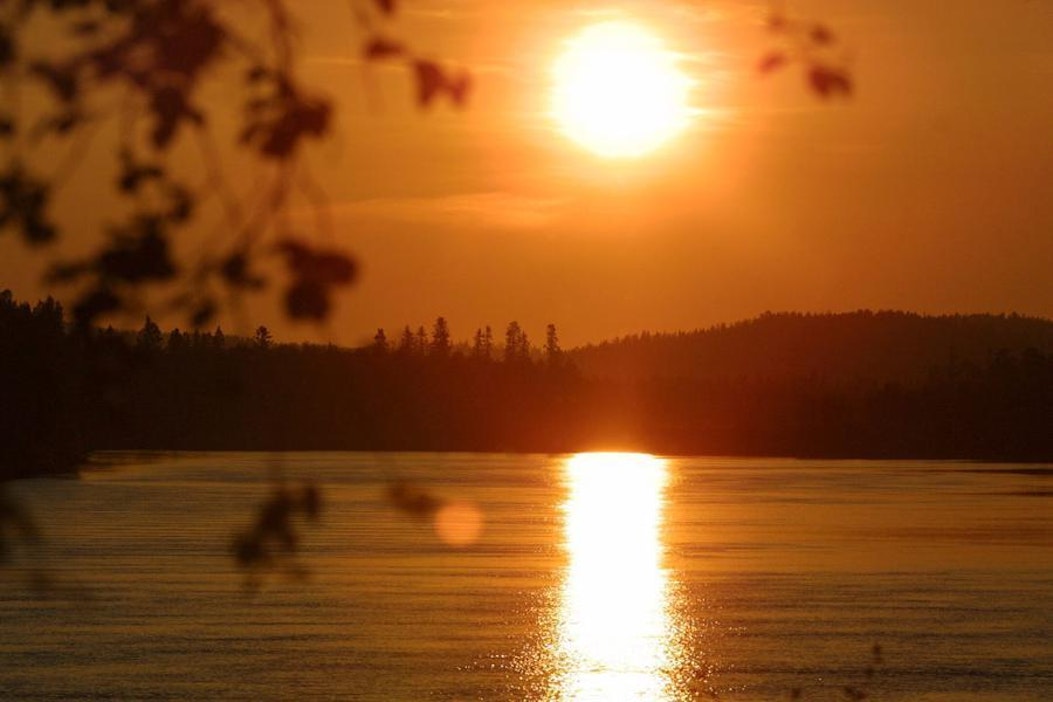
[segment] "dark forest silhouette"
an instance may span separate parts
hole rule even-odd
[[[1053,321],[990,315],[927,317],[902,313],[780,314],[688,334],[640,335],[570,351],[561,350],[555,325],[549,325],[544,346],[534,347],[518,322],[508,323],[500,345],[489,327],[475,331],[468,343],[455,343],[448,322],[440,316],[429,330],[407,326],[394,343],[379,329],[372,345],[354,349],[325,345],[277,343],[264,326],[248,339],[211,332],[164,331],[148,318],[137,334],[98,329],[86,336],[65,324],[61,306],[51,299],[29,306],[4,293],[0,305],[0,381],[5,390],[0,417],[0,464],[6,477],[69,468],[97,449],[232,450],[362,450],[568,452],[601,448],[624,448],[667,454],[694,454],[1038,460],[1053,459]]]
[[[435,342],[422,327],[392,345],[397,354],[383,360],[344,350],[274,346],[266,334],[253,347],[215,342],[215,335],[169,333],[147,326],[136,344],[93,327],[116,313],[142,309],[149,290],[196,329],[215,323],[227,301],[278,285],[286,317],[317,322],[329,318],[334,296],[355,282],[359,265],[347,250],[332,247],[324,194],[300,156],[311,143],[331,136],[336,122],[334,101],[302,77],[295,2],[268,0],[239,13],[217,0],[126,2],[46,2],[27,0],[14,7],[0,27],[0,78],[14,95],[20,85],[38,89],[42,101],[34,109],[20,101],[0,111],[0,140],[7,149],[0,163],[0,235],[13,234],[31,248],[50,248],[54,258],[46,282],[67,285],[76,335],[69,335],[54,301],[29,308],[4,300],[3,378],[6,397],[0,410],[0,476],[66,469],[97,448],[136,446],[283,447],[301,446],[540,449],[569,447],[590,439],[582,420],[596,399],[611,391],[577,375],[570,364],[540,366],[530,356],[530,339],[510,328],[502,365],[489,358],[497,349],[491,329],[480,330],[470,354],[456,354],[448,338],[425,362],[397,351]],[[400,65],[408,71],[421,110],[445,103],[464,108],[473,90],[470,70],[427,57],[415,42],[398,37],[398,0],[366,0],[350,5],[351,26],[364,61]],[[834,54],[841,41],[826,24],[792,18],[780,3],[771,3],[766,28],[772,45],[756,67],[763,75],[790,66],[799,68],[809,91],[823,99],[849,96],[854,86],[848,66]],[[89,146],[101,148],[112,160],[116,176],[86,230],[95,231],[92,248],[67,247],[69,235],[60,222],[60,194],[69,188]],[[251,156],[262,181],[251,193],[235,195],[222,145]],[[194,257],[178,258],[172,242],[207,221],[220,224],[211,245]],[[299,204],[314,210],[321,232],[292,231],[285,225],[288,209]],[[303,409],[313,396],[329,402],[302,414],[321,420],[299,437],[293,408]],[[200,174],[177,167],[172,155],[189,149],[202,154]],[[204,99],[204,90],[219,83],[231,100],[221,105]],[[331,384],[306,366],[317,360],[333,376]],[[554,328],[548,329],[544,349],[559,348]],[[108,139],[102,124],[119,124],[119,137]],[[201,206],[218,197],[220,214]],[[257,18],[256,31],[247,31],[245,17]],[[380,333],[376,348],[392,343]]]

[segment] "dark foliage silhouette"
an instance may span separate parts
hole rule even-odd
[[[667,454],[691,454],[1047,460],[1053,453],[1047,418],[1053,414],[1053,321],[995,316],[940,317],[864,312],[846,315],[769,315],[736,325],[689,334],[640,336],[572,351],[560,350],[554,324],[548,328],[545,349],[532,351],[521,326],[511,322],[498,361],[483,350],[485,333],[476,333],[471,344],[454,344],[446,319],[435,320],[432,335],[403,330],[403,342],[393,349],[375,342],[360,349],[276,343],[265,329],[247,340],[206,333],[164,333],[149,319],[131,343],[106,330],[86,338],[63,331],[61,309],[52,302],[21,306],[5,296],[5,372],[15,400],[5,404],[2,448],[11,457],[45,447],[61,455],[93,449],[321,449],[568,452],[600,448],[629,448]],[[108,378],[98,359],[124,354],[122,371]],[[80,376],[99,376],[100,393],[83,393]],[[57,366],[45,361],[59,354],[67,360]]]
[[[357,264],[349,252],[291,228],[285,214],[297,199],[324,210],[324,196],[302,161],[306,146],[333,133],[335,104],[321,90],[302,81],[296,42],[296,5],[285,0],[263,0],[237,5],[211,0],[143,0],[139,2],[15,0],[0,12],[0,82],[12,100],[0,109],[0,139],[5,147],[0,165],[0,233],[14,231],[30,246],[39,247],[67,240],[55,211],[61,190],[69,183],[89,146],[116,123],[119,135],[108,149],[118,172],[111,189],[113,214],[95,224],[100,234],[95,252],[55,264],[49,276],[51,283],[77,286],[74,320],[86,328],[108,314],[139,311],[146,289],[163,289],[169,306],[183,311],[192,328],[210,324],[224,301],[281,282],[286,314],[295,319],[321,321],[330,313],[332,294],[356,280]],[[429,59],[392,34],[399,4],[394,0],[351,0],[348,32],[357,29],[364,61],[402,64],[415,81],[416,102],[423,110],[442,100],[463,108],[473,87],[470,72]],[[822,98],[848,95],[853,88],[846,61],[833,53],[838,46],[834,33],[822,23],[798,21],[773,3],[767,28],[780,46],[760,60],[762,73],[796,62],[804,68],[809,89]],[[252,155],[266,182],[256,191],[240,197],[230,185],[221,154],[230,147]],[[182,233],[204,225],[202,211],[211,199],[222,213],[207,247],[191,260],[176,260],[173,244]],[[227,116],[203,94],[217,80],[241,105],[234,131],[220,129]],[[173,153],[199,149],[206,182],[175,166]],[[31,110],[19,95],[36,91],[48,97],[42,107]],[[277,281],[261,261],[272,257],[284,263],[284,277]],[[245,34],[246,18],[264,19],[258,35]],[[57,165],[38,155],[58,147],[66,154]]]
[[[238,5],[211,0],[143,0],[139,2],[18,0],[5,4],[0,15],[0,81],[11,100],[0,109],[0,139],[5,143],[0,168],[0,233],[12,231],[33,247],[65,242],[55,209],[61,189],[68,184],[88,147],[116,123],[119,135],[109,148],[118,173],[111,190],[114,219],[96,222],[100,235],[96,252],[54,265],[50,282],[77,286],[74,320],[87,328],[102,316],[139,309],[148,288],[165,290],[167,305],[183,311],[193,328],[210,323],[225,299],[275,284],[260,261],[272,257],[284,263],[284,309],[291,318],[317,321],[327,317],[335,289],[353,283],[357,266],[347,250],[316,244],[314,238],[291,228],[283,215],[297,198],[324,209],[324,200],[300,157],[308,143],[331,135],[335,122],[333,101],[301,79],[296,40],[296,3],[266,0]],[[471,83],[467,71],[450,68],[416,53],[407,43],[389,38],[397,2],[350,2],[349,33],[358,31],[365,61],[401,62],[415,79],[422,109],[444,97],[459,107],[467,104]],[[194,259],[176,260],[172,245],[182,233],[203,225],[202,206],[218,198],[223,216],[207,249]],[[252,155],[266,183],[244,197],[234,194],[220,154],[230,147]],[[242,102],[236,129],[224,132],[225,109],[203,95],[218,80],[225,80],[224,90]],[[174,153],[197,148],[203,156],[205,182],[175,165]],[[42,108],[17,96],[36,92],[48,96]],[[66,150],[65,159],[55,164],[37,154]],[[262,26],[257,37],[246,33],[249,26]]]
[[[806,21],[791,17],[780,9],[772,7],[767,22],[767,29],[780,45],[762,56],[758,64],[758,71],[763,74],[770,74],[793,64],[800,65],[808,88],[823,100],[851,96],[854,86],[849,65],[851,61],[840,46],[838,38],[828,26],[820,22]]]
[[[61,306],[49,299],[31,306],[3,292],[0,301],[0,480],[68,470],[99,449],[221,450],[396,450],[560,453],[613,448],[688,455],[757,455],[876,458],[958,458],[1025,461],[1053,459],[1053,439],[1048,422],[1053,413],[1053,321],[990,315],[928,318],[898,313],[835,315],[769,315],[736,325],[683,335],[643,335],[572,351],[561,350],[554,324],[547,327],[545,349],[534,352],[517,322],[507,325],[506,346],[494,356],[490,331],[477,330],[471,344],[454,344],[445,318],[436,319],[432,335],[406,327],[396,348],[376,342],[361,349],[276,343],[264,326],[251,338],[230,338],[221,331],[165,332],[149,318],[135,334],[65,325]],[[310,482],[295,488],[278,479],[257,513],[233,539],[232,552],[251,590],[272,573],[300,578],[308,572],[297,559],[302,533],[321,509],[320,488]],[[32,545],[32,519],[22,507],[0,493],[0,557],[17,544]],[[393,485],[390,504],[412,517],[427,517],[442,504],[413,486]]]
[[[15,330],[21,348],[46,354],[32,359],[6,358],[23,366],[0,414],[5,427],[0,454],[0,479],[73,467],[87,455],[83,432],[99,428],[74,418],[98,393],[111,399],[101,411],[119,408],[142,380],[139,368],[124,362],[199,349],[199,335],[170,334],[166,343],[149,317],[138,337],[134,355],[125,352],[117,335],[95,340],[93,327],[103,316],[140,311],[151,289],[165,295],[165,307],[182,311],[190,327],[196,330],[214,320],[223,302],[280,283],[283,288],[284,309],[289,318],[318,322],[330,315],[333,293],[354,283],[358,265],[349,253],[291,228],[285,215],[297,198],[323,210],[324,198],[301,157],[307,143],[330,135],[334,127],[334,103],[300,78],[293,2],[266,0],[240,5],[212,0],[72,0],[15,0],[0,7],[0,84],[7,98],[0,110],[0,235],[13,232],[32,248],[67,242],[56,211],[60,192],[74,176],[90,144],[114,124],[119,137],[106,145],[116,165],[109,218],[94,223],[100,234],[94,252],[54,263],[47,280],[54,285],[76,286],[72,316],[84,347],[74,353],[75,342],[33,343],[22,326]],[[422,109],[444,97],[460,108],[468,101],[471,84],[469,73],[442,65],[387,37],[397,0],[359,0],[348,4],[362,40],[365,61],[402,61],[417,82],[417,98]],[[220,153],[230,147],[253,155],[264,182],[253,192],[240,196],[230,184]],[[178,261],[173,252],[179,236],[205,224],[201,212],[210,199],[219,200],[218,232],[195,257]],[[223,90],[241,100],[240,122],[232,133],[222,133],[223,110],[202,96],[217,76],[241,76]],[[176,166],[176,152],[198,148],[205,171],[205,184]],[[258,37],[246,34],[245,15],[264,20]],[[282,278],[265,272],[268,257],[285,264]],[[41,92],[49,98],[40,110],[21,95]],[[33,313],[31,326],[47,327],[53,315]],[[219,328],[209,339],[217,350],[226,346]],[[270,336],[257,334],[257,345],[267,348]],[[56,164],[52,155],[58,147],[66,153]],[[49,335],[62,337],[52,322]]]
[[[315,485],[309,482],[295,488],[279,481],[268,499],[262,506],[251,526],[235,536],[232,549],[236,561],[246,572],[246,588],[255,589],[259,587],[264,576],[269,573],[278,572],[289,577],[301,579],[307,576],[308,572],[296,559],[301,536],[300,522],[316,522],[322,509],[321,493]]]
[[[30,473],[63,470],[86,457],[87,444],[77,420],[84,412],[85,393],[90,391],[93,379],[88,373],[82,373],[84,356],[77,344],[65,333],[62,306],[50,298],[33,306],[15,301],[9,290],[0,293],[0,385],[3,389],[0,413],[0,480]]]
[[[32,248],[54,247],[59,253],[47,281],[74,288],[72,314],[76,339],[64,333],[61,311],[53,301],[27,313],[7,296],[2,313],[13,328],[1,341],[11,388],[1,410],[0,479],[71,468],[97,446],[131,444],[253,442],[265,424],[277,432],[267,442],[276,447],[325,442],[322,429],[295,436],[303,428],[285,424],[275,396],[255,398],[245,388],[271,387],[279,376],[260,376],[241,386],[242,372],[226,373],[239,354],[267,352],[266,358],[250,359],[248,368],[266,367],[280,357],[293,365],[267,369],[299,374],[303,359],[322,351],[273,349],[266,328],[257,329],[255,349],[230,348],[220,329],[205,335],[197,330],[213,323],[224,302],[280,284],[287,317],[320,323],[331,314],[333,295],[355,283],[359,267],[349,252],[290,227],[286,214],[297,198],[323,211],[326,198],[301,159],[306,146],[334,131],[334,104],[321,90],[302,81],[296,46],[295,4],[284,0],[262,0],[237,6],[217,0],[14,0],[0,10],[0,86],[11,99],[0,108],[0,235],[13,233]],[[450,445],[475,441],[501,447],[515,415],[542,417],[538,406],[557,407],[561,383],[573,388],[571,366],[563,363],[553,327],[545,341],[549,367],[539,387],[527,334],[509,324],[505,355],[519,370],[466,371],[464,358],[452,358],[443,376],[415,357],[429,346],[423,326],[414,338],[407,328],[397,347],[433,402],[408,411],[417,433],[399,438],[393,424],[363,443]],[[470,72],[431,60],[390,34],[399,4],[396,0],[354,0],[348,5],[361,37],[361,56],[368,62],[401,62],[415,81],[415,98],[422,110],[443,102],[465,107],[473,87]],[[62,245],[69,240],[56,210],[61,194],[100,134],[116,132],[116,141],[103,145],[116,170],[106,219],[93,223],[99,234],[91,253],[70,257]],[[809,66],[810,88],[823,97],[850,92],[847,73],[821,61],[816,47],[833,43],[833,34],[815,24],[805,42],[766,67],[796,59]],[[108,315],[139,313],[153,290],[164,296],[164,307],[181,311],[192,334],[173,330],[166,336],[149,317],[131,345],[117,331],[100,332],[94,327]],[[220,155],[231,148],[252,155],[263,184],[247,195],[236,195]],[[181,260],[174,254],[179,236],[207,225],[201,212],[217,202],[216,233],[195,256]],[[203,96],[218,76],[241,76],[223,89],[241,104],[233,133],[223,133],[224,115]],[[352,435],[364,437],[387,398],[374,397],[341,418],[364,422]],[[496,376],[509,415],[489,422],[486,372]],[[459,421],[477,415],[480,426],[460,436],[444,423],[443,402],[460,410]],[[175,153],[197,148],[205,172],[204,183],[177,167]],[[450,333],[441,319],[433,331],[429,359],[451,357]],[[489,326],[473,343],[472,361],[487,364],[495,351]],[[535,419],[534,435],[508,441],[507,449],[555,434],[553,419]],[[215,402],[204,410],[216,429],[195,425],[188,408],[206,396]],[[775,34],[792,39],[798,27],[779,12],[770,27]],[[117,427],[137,410],[145,412],[126,434]],[[388,364],[387,340],[379,333],[375,347]],[[32,92],[47,96],[41,107],[19,97]],[[247,412],[249,430],[238,433],[237,412]],[[244,23],[238,12],[256,15],[263,23]],[[305,403],[294,387],[283,389],[290,399]],[[481,397],[466,398],[462,387],[476,387]],[[284,274],[275,276],[267,258],[280,263]],[[246,26],[262,26],[258,37],[244,33]],[[448,385],[459,373],[468,385]],[[549,393],[542,402],[531,394],[539,390]]]

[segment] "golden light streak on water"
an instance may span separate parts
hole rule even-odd
[[[561,592],[559,650],[566,672],[559,682],[558,698],[575,702],[618,702],[624,700],[668,701],[672,699],[667,674],[671,660],[672,634],[669,610],[668,574],[662,565],[662,526],[667,467],[665,461],[646,454],[590,453],[576,455],[565,463],[570,495],[564,505],[565,542],[569,560]]]

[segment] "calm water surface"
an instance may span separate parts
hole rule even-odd
[[[214,454],[108,454],[73,479],[20,481],[12,490],[36,514],[46,542],[18,556],[17,562],[54,579],[53,596],[42,597],[18,583],[16,570],[0,570],[0,699],[227,699],[648,701],[789,699],[844,700],[847,686],[881,700],[1053,700],[1053,471],[1051,467],[933,462],[864,462],[697,458],[658,459],[631,455],[537,456],[437,454]],[[312,573],[307,583],[273,576],[249,596],[228,552],[232,534],[248,525],[278,472],[291,482],[307,477],[323,484],[326,503],[321,524],[304,532],[302,562]],[[384,498],[392,481],[406,481],[445,500],[475,506],[485,521],[478,541],[461,549],[443,544],[432,523],[396,509]]]

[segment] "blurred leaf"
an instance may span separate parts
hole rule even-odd
[[[352,284],[358,273],[358,267],[353,259],[337,249],[312,249],[309,245],[294,239],[286,239],[278,244],[279,253],[285,258],[285,263],[293,277],[292,283],[285,291],[285,312],[293,319],[321,321],[330,314],[332,286]]]
[[[311,520],[315,520],[320,516],[322,509],[322,501],[320,489],[314,483],[310,483],[304,486],[301,500],[302,508],[306,517]]]
[[[248,254],[240,250],[234,252],[222,260],[219,267],[220,275],[226,283],[232,287],[254,290],[259,290],[265,287],[266,281],[262,276],[256,275],[250,271]]]
[[[402,44],[379,37],[374,37],[366,46],[364,50],[364,56],[369,60],[380,60],[398,57],[405,53],[405,49]]]
[[[247,572],[246,586],[258,586],[258,581],[252,578],[252,574],[263,570],[281,567],[286,575],[298,579],[306,577],[307,571],[292,560],[300,546],[301,538],[296,519],[300,517],[308,521],[316,521],[321,511],[321,496],[319,488],[312,483],[306,483],[297,490],[281,485],[276,486],[269,498],[260,506],[252,526],[234,536],[231,550],[237,564]]]
[[[0,24],[0,70],[4,69],[17,59],[17,49],[9,27],[5,24]]]
[[[807,75],[808,82],[814,92],[823,98],[831,98],[840,95],[847,97],[852,94],[852,81],[845,71],[817,64],[810,68]]]
[[[55,263],[49,270],[45,278],[46,282],[59,284],[70,283],[93,270],[92,264],[83,262],[76,262],[72,263]]]
[[[353,259],[344,252],[333,249],[314,250],[302,241],[287,239],[278,244],[278,250],[283,255],[292,276],[292,281],[285,294],[286,311],[292,319],[321,321],[328,315],[331,305],[331,287],[351,285],[357,275],[357,266]]]
[[[446,93],[457,106],[462,107],[466,104],[471,85],[470,75],[464,70],[455,75],[450,75],[434,62],[423,60],[418,60],[413,63],[417,79],[417,95],[419,107],[426,108],[442,93]]]
[[[352,283],[357,274],[357,265],[349,255],[336,249],[325,249],[313,250],[300,240],[286,239],[278,243],[278,250],[286,259],[287,265],[295,276],[316,281],[325,285],[346,285]]]
[[[25,222],[23,231],[26,241],[32,245],[37,245],[49,243],[55,239],[57,235],[57,231],[55,227],[39,219],[30,219]]]
[[[315,255],[313,264],[314,274],[321,281],[336,285],[346,285],[353,281],[357,273],[356,265],[351,258],[342,253],[336,252],[323,252]]]
[[[461,71],[458,75],[448,80],[448,91],[452,100],[458,107],[462,108],[466,106],[469,95],[472,85],[470,74],[466,71]]]
[[[169,3],[149,19],[148,29],[142,31],[143,43],[153,46],[155,64],[154,68],[162,74],[175,73],[191,79],[218,57],[221,48],[227,37],[227,30],[212,16],[213,8],[205,3]]]
[[[0,535],[5,531],[7,526],[12,527],[14,531],[18,532],[23,540],[29,542],[36,541],[39,536],[35,523],[28,511],[6,493],[0,484]]]
[[[419,518],[429,517],[439,510],[443,503],[440,499],[435,497],[422,489],[406,481],[401,480],[392,483],[389,487],[387,493],[388,500],[398,509],[412,516]]]
[[[171,279],[176,274],[176,268],[170,254],[166,230],[161,219],[155,216],[139,215],[127,228],[119,230],[115,239],[108,248],[104,249],[95,262],[96,270],[102,279],[133,283],[139,283],[151,280],[157,281]]]
[[[386,15],[393,15],[396,10],[396,0],[374,0],[374,3],[380,11]]]
[[[79,86],[73,68],[68,66],[57,66],[46,62],[38,61],[29,65],[29,72],[45,82],[59,101],[69,103],[75,101],[79,94]]]
[[[272,73],[266,68],[259,65],[253,65],[246,73],[246,80],[251,83],[258,83],[270,77]]]
[[[236,535],[233,546],[233,554],[238,565],[244,567],[248,567],[256,565],[263,561],[266,554],[263,542],[252,532],[245,533]]]
[[[828,28],[821,24],[817,24],[812,27],[809,35],[812,42],[817,45],[828,45],[834,42],[835,36]]]
[[[85,37],[91,36],[97,34],[99,31],[101,26],[98,21],[90,20],[81,20],[73,23],[70,28],[72,33],[76,36]]]
[[[121,168],[117,184],[119,190],[128,193],[135,193],[144,183],[165,178],[165,172],[161,166],[156,164],[137,162],[131,152],[123,149],[120,154]]]
[[[248,113],[258,113],[274,104],[273,100],[269,98],[254,98],[249,100],[245,104],[245,108]]]
[[[212,321],[216,315],[217,309],[215,302],[210,298],[208,298],[198,304],[194,309],[189,320],[192,327],[199,328]]]
[[[187,187],[176,185],[171,185],[168,189],[167,193],[170,200],[170,205],[165,215],[169,221],[177,224],[186,222],[190,219],[193,213],[196,200],[194,194]]]
[[[121,308],[122,304],[120,299],[111,288],[104,284],[85,293],[77,301],[74,307],[73,313],[76,324],[82,329],[91,327],[97,318],[105,314],[116,311]]]
[[[150,109],[155,119],[155,125],[151,135],[152,142],[156,148],[162,149],[168,146],[174,137],[180,124],[185,121],[197,125],[204,125],[205,119],[203,114],[189,105],[185,91],[173,86],[163,86],[152,91],[149,97]]]
[[[83,116],[77,109],[69,109],[48,117],[42,118],[34,127],[31,132],[31,139],[38,140],[43,136],[49,134],[54,134],[58,136],[64,136],[68,134],[83,121]]]
[[[17,534],[23,543],[30,544],[38,541],[39,535],[34,520],[28,511],[17,501],[8,495],[4,488],[3,484],[0,484],[0,566],[6,565],[9,561],[11,550],[9,546],[8,536]]]
[[[781,51],[772,51],[765,55],[758,64],[758,70],[762,73],[770,73],[786,65],[789,59],[785,53]]]
[[[427,107],[442,88],[444,84],[444,77],[441,70],[436,64],[426,61],[415,61],[414,66],[416,72],[418,91],[418,104],[422,107]]]
[[[0,228],[12,225],[20,229],[24,240],[31,245],[38,245],[50,242],[57,237],[57,230],[46,218],[51,192],[50,186],[45,182],[34,178],[18,162],[10,164],[8,172],[0,174]]]
[[[315,281],[307,280],[297,280],[287,290],[285,296],[286,311],[290,318],[319,321],[324,320],[328,314],[330,308],[329,291],[327,287]]]
[[[220,273],[226,282],[234,286],[240,286],[247,273],[248,265],[247,255],[241,251],[236,251],[224,259],[220,266]]]
[[[290,157],[304,138],[323,136],[328,130],[332,114],[332,106],[326,99],[302,97],[288,85],[278,85],[276,94],[264,100],[256,99],[250,101],[246,107],[249,119],[239,138],[242,144],[256,147],[261,154],[269,158],[282,159]]]

